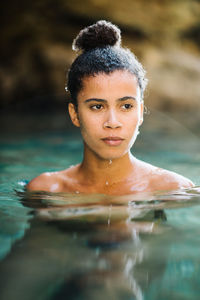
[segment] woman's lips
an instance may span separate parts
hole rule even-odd
[[[102,141],[106,144],[112,146],[116,146],[120,145],[123,141],[125,139],[123,139],[119,137],[105,137],[107,138],[103,138]]]

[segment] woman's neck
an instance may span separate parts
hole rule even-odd
[[[79,173],[84,180],[89,184],[96,184],[100,185],[111,184],[124,181],[126,179],[133,173],[136,160],[130,152],[126,153],[123,157],[112,159],[104,159],[99,157],[94,153],[85,149],[83,162],[80,165],[79,169]]]

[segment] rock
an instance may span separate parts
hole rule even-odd
[[[200,2],[188,0],[183,1],[175,0],[168,1],[126,0],[122,1],[118,0],[81,0],[71,1],[59,0],[55,2],[43,1],[30,1],[20,0],[20,6],[18,2],[2,1],[0,9],[2,13],[1,24],[1,45],[0,54],[1,58],[0,75],[1,107],[4,113],[8,111],[26,111],[33,110],[37,111],[60,110],[65,107],[66,95],[64,91],[65,81],[65,73],[75,56],[71,49],[71,42],[80,29],[100,19],[106,19],[118,24],[122,31],[123,44],[131,49],[142,62],[147,70],[147,75],[149,79],[149,85],[145,100],[147,106],[163,110],[189,110],[194,111],[200,109],[200,91],[199,87],[200,71],[200,46],[198,30],[199,26]]]

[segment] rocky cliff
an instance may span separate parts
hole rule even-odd
[[[0,8],[1,13],[0,82],[0,89],[1,101],[0,106],[3,111],[26,111],[30,110],[43,111],[59,109],[63,107],[66,96],[64,92],[65,78],[66,71],[75,56],[71,49],[71,42],[81,28],[94,22],[99,19],[105,19],[117,24],[122,29],[123,45],[129,47],[143,63],[147,71],[149,83],[145,99],[147,107],[164,110],[197,111],[200,107],[200,1],[189,0],[85,0],[29,1],[31,0],[11,1],[1,1]]]

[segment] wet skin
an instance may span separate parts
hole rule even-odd
[[[59,172],[46,173],[42,174],[31,181],[26,187],[30,190],[37,190],[55,192],[68,192],[93,193],[117,195],[130,194],[140,192],[149,192],[173,190],[192,187],[193,183],[188,179],[173,172],[158,168],[135,158],[130,151],[136,139],[139,127],[143,121],[143,102],[140,96],[140,89],[135,76],[126,71],[115,71],[110,74],[100,73],[94,76],[90,76],[83,79],[83,87],[77,96],[78,107],[77,111],[72,103],[69,104],[69,114],[74,125],[80,128],[83,139],[84,147],[84,155],[82,163]]]

